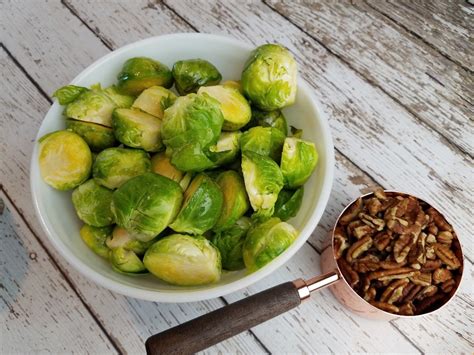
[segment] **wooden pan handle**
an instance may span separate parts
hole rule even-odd
[[[188,354],[197,352],[222,341],[285,312],[299,305],[301,301],[298,291],[293,282],[287,282],[238,301],[158,334],[149,337],[146,342],[146,350],[148,355],[167,354]]]

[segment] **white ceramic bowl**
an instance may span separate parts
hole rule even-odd
[[[290,221],[300,232],[299,237],[284,253],[261,269],[251,274],[241,271],[224,273],[219,283],[197,287],[180,287],[167,284],[150,275],[132,277],[119,274],[113,271],[108,262],[92,253],[81,240],[79,233],[81,223],[77,218],[71,202],[71,193],[56,191],[41,180],[37,159],[39,145],[35,144],[31,166],[31,185],[33,200],[41,225],[53,244],[70,264],[91,280],[113,291],[129,296],[152,301],[167,302],[190,302],[218,297],[251,285],[274,271],[290,259],[309,237],[319,221],[325,209],[331,190],[333,178],[334,157],[333,144],[328,124],[319,104],[312,93],[312,89],[299,78],[296,104],[283,110],[289,124],[303,129],[305,139],[315,142],[319,155],[319,163],[311,178],[305,186],[305,195],[299,215]],[[210,61],[219,69],[223,76],[223,80],[239,80],[244,63],[254,46],[230,38],[206,34],[195,34],[183,33],[150,38],[128,45],[110,53],[88,67],[71,82],[76,85],[89,86],[98,82],[105,86],[115,83],[117,75],[125,61],[130,57],[147,56],[154,58],[166,64],[171,68],[174,62],[181,59],[202,58]],[[63,109],[56,101],[45,117],[38,133],[38,138],[47,133],[66,128],[61,114]],[[300,67],[300,71],[306,70]]]

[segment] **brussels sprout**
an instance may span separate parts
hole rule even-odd
[[[272,127],[279,130],[283,133],[285,137],[288,135],[288,127],[286,119],[282,112],[278,110],[268,112],[264,111],[261,111],[257,109],[252,109],[252,118],[253,126]]]
[[[105,89],[104,92],[115,104],[117,108],[130,108],[134,102],[135,98],[133,96],[125,95],[120,93],[116,86],[112,86],[110,87]]]
[[[240,148],[240,138],[242,134],[240,131],[236,131],[232,132],[225,132],[221,133],[220,137],[217,143],[209,148],[207,155],[215,164],[217,166],[219,166],[231,163],[237,159]]]
[[[253,272],[259,269],[281,254],[291,245],[298,235],[298,231],[292,226],[285,222],[281,222],[279,218],[273,217],[262,223],[257,224],[253,226],[248,230],[246,239],[243,248],[243,257],[246,268],[249,272]]]
[[[154,239],[147,242],[139,241],[141,240],[136,239],[133,235],[123,228],[116,226],[113,231],[108,237],[105,242],[108,248],[112,249],[121,248],[131,251],[138,255],[143,255],[148,248],[148,247],[152,245],[154,241]]]
[[[68,104],[65,110],[65,115],[76,120],[95,123],[110,127],[112,126],[112,113],[116,106],[115,102],[101,89],[94,88],[94,89],[83,92],[76,100]]]
[[[122,148],[108,148],[99,153],[94,161],[93,170],[93,177],[97,183],[110,189],[114,189],[119,187],[128,180],[134,177],[142,174],[150,170],[151,164],[147,153],[141,150]]]
[[[301,129],[299,129],[293,126],[290,126],[291,132],[291,136],[296,138],[300,138],[300,139],[302,138],[303,130]]]
[[[88,91],[89,90],[87,88],[73,85],[68,85],[60,88],[55,91],[52,96],[57,98],[61,106],[62,105],[66,105],[74,101],[84,92]]]
[[[200,144],[196,143],[190,143],[192,144],[187,144],[178,149],[173,151],[171,158],[171,163],[175,166],[180,170],[188,172],[201,172],[207,169],[210,169],[216,166],[216,165],[205,153]]]
[[[120,273],[131,274],[143,274],[148,272],[145,267],[141,259],[132,251],[124,249],[119,247],[114,249],[110,251],[110,261],[114,270]]]
[[[192,173],[185,173],[177,169],[171,162],[169,157],[163,152],[154,155],[151,160],[152,171],[175,181],[182,187],[183,191],[187,188],[192,178]]]
[[[98,184],[92,179],[78,186],[72,193],[72,201],[78,216],[85,223],[95,227],[102,227],[110,225],[114,223],[114,218],[111,209],[112,191]]]
[[[162,86],[169,89],[173,84],[173,78],[171,72],[167,66],[153,59],[145,57],[135,57],[127,60],[117,78],[118,80],[118,87],[121,92],[130,95],[137,95],[147,88],[154,86]]]
[[[299,189],[295,190],[286,190],[284,189],[279,192],[278,198],[275,204],[275,209],[273,217],[279,217],[282,221],[286,221],[292,217],[295,217],[299,210],[301,206],[304,193],[304,187],[300,187]]]
[[[162,239],[154,243],[146,252],[143,261],[147,269],[155,276],[171,284],[186,286],[202,285],[219,281],[221,273],[221,260],[219,251],[203,236],[192,236],[177,234],[173,234]]]
[[[214,65],[207,61],[202,59],[192,59],[188,60],[184,60],[176,62],[173,67],[172,72],[175,82],[176,89],[180,95],[185,95],[191,93],[196,93],[200,86],[204,86],[215,85],[219,83],[222,78],[222,76]]]
[[[239,91],[229,86],[218,85],[216,86],[212,86],[202,87],[198,90],[198,94],[205,93],[219,101],[221,110],[224,118],[224,122],[222,128],[223,130],[232,131],[238,130],[249,122],[251,118],[251,111],[249,103]]]
[[[284,178],[286,188],[295,188],[303,185],[308,180],[317,164],[318,160],[318,155],[315,146],[312,142],[305,141],[301,139],[293,137],[289,137],[285,139],[280,167]]]
[[[160,119],[156,117],[136,109],[116,109],[113,114],[113,125],[115,136],[121,143],[134,148],[141,148],[147,151],[155,152],[161,149],[163,146],[161,138],[161,123]]]
[[[233,88],[237,90],[242,94],[243,94],[242,86],[241,85],[240,81],[226,80],[228,81],[223,82],[222,84],[223,86]]]
[[[149,114],[157,117],[161,119],[164,115],[164,111],[174,103],[176,99],[176,95],[171,91],[165,88],[158,86],[154,86],[144,90],[133,103],[132,108],[139,109]]]
[[[96,254],[102,257],[108,259],[110,251],[106,244],[106,240],[112,233],[112,226],[100,227],[95,227],[85,224],[80,230],[80,235],[85,244]]]
[[[266,44],[255,49],[251,54],[244,67],[241,80],[243,91],[253,104],[264,111],[270,111],[283,108],[294,103],[297,89],[297,64],[292,54],[285,48],[279,45],[273,44]]]
[[[232,226],[239,218],[243,216],[250,206],[245,188],[244,182],[241,176],[233,170],[229,170],[222,173],[217,177],[216,181],[220,188],[223,194],[223,204],[222,211],[219,218],[214,226],[213,230],[218,231],[226,229]]]
[[[252,151],[261,155],[268,156],[274,160],[279,162],[280,160],[282,150],[285,139],[285,137],[281,131],[275,128],[258,126],[250,129],[242,134],[240,141],[240,144],[242,152]]]
[[[283,186],[283,177],[279,167],[271,158],[249,151],[242,154],[242,169],[245,185],[251,205],[257,217],[268,217],[272,215],[274,211],[274,205]]]
[[[124,228],[136,238],[141,241],[146,242],[152,239],[165,229],[177,214],[181,205],[183,198],[183,194],[179,184],[172,180],[154,173],[149,172],[131,179],[125,183],[114,192],[112,201],[112,210],[114,214],[117,225]]]
[[[110,147],[113,147],[116,143],[115,137],[112,129],[98,124],[88,122],[78,121],[71,119],[66,119],[66,125],[67,129],[72,131],[76,133],[82,137],[89,146],[91,150],[97,152]]]
[[[221,130],[224,119],[221,112],[219,102],[206,94],[199,95],[195,94],[190,94],[183,97],[178,97],[174,104],[165,110],[162,127],[162,136],[164,144],[171,150],[180,148],[187,144],[198,143],[202,149],[217,143]]]
[[[87,144],[78,134],[65,130],[51,133],[44,136],[39,140],[39,166],[41,175],[44,181],[49,185],[59,190],[68,190],[76,187],[86,180],[90,175],[92,163],[92,157],[91,152]]]
[[[245,267],[243,259],[243,245],[246,238],[247,231],[248,231],[252,224],[251,219],[247,217],[241,217],[229,228],[223,231],[216,233],[212,239],[212,243],[219,249],[222,261],[222,267],[227,270],[237,270],[242,269]]]
[[[184,193],[184,201],[180,211],[173,223],[169,225],[174,231],[197,235],[205,232],[213,227],[219,218],[223,204],[223,195],[218,185],[211,178],[204,174],[198,174],[191,182],[191,183]]]

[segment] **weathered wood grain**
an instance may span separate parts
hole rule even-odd
[[[438,50],[444,55],[459,64],[473,71],[474,69],[474,42],[473,37],[474,27],[473,23],[474,13],[474,5],[465,0],[433,1],[428,0],[414,1],[404,0],[400,1],[388,0],[382,2],[375,0],[366,0],[370,5],[412,33],[418,36]]]
[[[144,351],[144,342],[148,336],[172,326],[203,314],[222,306],[224,301],[218,299],[202,302],[179,305],[153,303],[132,299],[112,293],[87,280],[77,272],[56,252],[42,231],[33,210],[29,186],[29,165],[34,139],[42,119],[49,108],[48,102],[8,57],[4,50],[0,50],[0,67],[2,76],[9,78],[9,85],[4,86],[0,96],[3,118],[0,122],[0,180],[6,192],[10,195],[21,214],[35,234],[42,241],[82,298],[113,339],[119,349],[124,352],[139,353]],[[248,331],[208,350],[212,353],[218,352],[227,353],[235,351],[245,353],[260,353],[265,352]],[[27,334],[33,330],[25,326],[21,331]],[[27,238],[34,238],[30,233]]]
[[[472,261],[474,254],[474,244],[467,242],[471,227],[469,211],[474,209],[474,197],[470,192],[466,182],[474,180],[473,162],[470,158],[462,155],[435,132],[423,125],[400,105],[379,89],[372,86],[324,48],[264,4],[253,3],[237,6],[235,1],[220,3],[200,1],[170,1],[166,3],[199,30],[205,32],[228,34],[252,43],[279,42],[291,49],[300,65],[302,77],[313,86],[316,95],[329,116],[336,147],[340,151],[358,166],[363,168],[371,177],[384,187],[410,192],[423,197],[441,208],[455,226],[464,244],[465,254]],[[193,7],[192,13],[186,10]]]
[[[309,2],[281,0],[269,0],[268,4],[285,17],[294,23],[340,58],[371,83],[376,85],[407,108],[414,116],[443,135],[453,144],[470,154],[474,155],[474,124],[471,120],[474,115],[474,76],[401,28],[388,24],[386,17],[359,1],[356,6],[347,1],[313,1]],[[465,51],[462,46],[458,51]]]
[[[88,311],[70,285],[52,262],[44,249],[33,236],[0,189],[0,200],[3,205],[0,211],[0,322],[0,354],[22,354],[35,352],[66,353],[117,353],[113,345]]]

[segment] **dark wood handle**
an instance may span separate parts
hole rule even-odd
[[[146,341],[146,349],[148,355],[167,354],[189,354],[197,352],[222,341],[298,306],[301,302],[297,289],[292,282],[287,282],[223,307],[212,312],[150,337]]]

